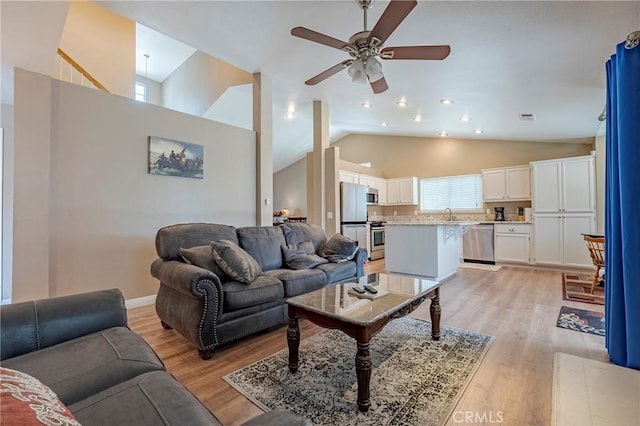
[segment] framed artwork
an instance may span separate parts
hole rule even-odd
[[[201,179],[203,179],[203,146],[159,137],[149,136],[149,173],[157,175],[174,176]]]

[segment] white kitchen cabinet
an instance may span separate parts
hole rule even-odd
[[[495,262],[526,263],[530,262],[530,224],[495,224],[494,229],[494,242]]]
[[[418,192],[418,181],[417,177],[410,177],[406,178],[387,179],[387,204],[392,205],[416,205],[419,203]]]
[[[378,201],[379,205],[385,205],[388,203],[387,200],[387,180],[383,178],[375,178],[374,182],[374,186],[378,191]]]
[[[553,160],[532,162],[533,200],[532,204],[534,213],[581,212],[593,212],[595,208],[595,187],[594,156],[584,156]]]
[[[358,180],[358,176],[356,173],[340,170],[339,173],[339,182],[354,183],[356,184],[360,182]]]
[[[375,177],[366,175],[359,174],[358,177],[358,182],[360,185],[364,185],[368,187],[375,187]]]
[[[593,267],[584,240],[583,233],[593,233],[595,229],[595,168],[593,155],[560,159],[532,162],[534,230],[534,260],[535,264],[577,267]]]
[[[519,166],[496,169],[490,169],[482,170],[483,188],[483,198],[485,202],[502,201],[512,201],[527,200],[531,199],[531,177],[530,166]]]
[[[591,213],[544,214],[534,214],[534,236],[535,246],[534,263],[544,265],[584,267],[591,267],[592,263],[582,233],[593,233],[595,228],[595,215]]]

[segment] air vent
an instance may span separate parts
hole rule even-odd
[[[519,116],[520,120],[525,121],[535,121],[536,119],[535,115],[530,113],[520,113]]]

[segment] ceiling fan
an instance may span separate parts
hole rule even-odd
[[[382,66],[376,57],[386,60],[404,60],[408,59],[427,60],[443,60],[450,54],[450,45],[417,46],[383,47],[385,41],[413,9],[417,5],[417,1],[391,0],[389,4],[372,30],[367,31],[367,12],[375,0],[356,0],[359,6],[364,12],[364,30],[356,33],[350,37],[349,43],[303,27],[296,27],[291,30],[291,35],[345,51],[352,57],[326,70],[306,81],[305,85],[314,85],[348,67],[348,72],[354,82],[365,83],[369,82],[374,93],[378,94],[387,90],[388,86],[382,71]]]

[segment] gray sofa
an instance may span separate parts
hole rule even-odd
[[[108,290],[0,306],[0,357],[2,367],[28,374],[50,388],[81,425],[221,425],[215,417],[197,398],[165,371],[164,366],[151,347],[138,335],[128,328],[123,296],[118,289]],[[274,410],[250,420],[246,425],[308,425],[309,421],[282,410]]]
[[[262,330],[287,323],[286,298],[302,294],[332,284],[349,281],[364,275],[364,263],[367,257],[366,249],[358,249],[353,260],[340,263],[326,263],[310,269],[289,269],[283,259],[282,248],[307,241],[311,241],[316,252],[321,251],[328,239],[320,226],[304,223],[289,223],[278,226],[237,228],[226,225],[203,223],[170,225],[159,230],[156,237],[156,249],[159,257],[151,264],[151,274],[161,282],[156,300],[156,310],[164,328],[174,328],[197,348],[202,359],[211,359],[216,347]],[[209,266],[200,262],[200,266],[184,262],[181,249],[209,247],[210,241],[228,240],[240,246],[258,262],[263,272],[253,281],[247,284],[235,281],[220,271],[214,263]]]

